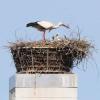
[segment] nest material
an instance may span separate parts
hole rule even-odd
[[[94,47],[87,41],[86,40],[68,39],[62,39],[64,40],[56,41],[46,41],[44,45],[43,41],[31,42],[24,42],[20,41],[19,43],[18,41],[15,43],[11,43],[9,47],[13,56],[13,57],[17,71],[17,72],[24,73],[33,73],[38,72],[47,73],[51,72],[49,73],[58,72],[56,73],[62,72],[60,73],[70,72],[73,67],[74,66],[78,64],[91,53],[90,50],[90,49]]]

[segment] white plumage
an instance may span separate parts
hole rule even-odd
[[[39,25],[47,29],[51,27],[55,26],[53,23],[45,21],[36,22],[39,24]]]
[[[39,30],[39,31],[43,31],[43,39],[45,42],[45,34],[46,30],[52,31],[50,30],[58,28],[61,26],[68,28],[69,28],[69,25],[66,25],[62,23],[61,22],[56,25],[50,22],[46,21],[35,21],[37,22],[32,22],[27,24],[26,26],[29,27],[33,27]]]
[[[58,41],[62,40],[62,37],[59,36],[59,34],[56,34],[56,35],[52,37],[53,42],[54,41]]]

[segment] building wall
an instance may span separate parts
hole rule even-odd
[[[9,89],[10,93],[9,92],[10,96],[10,100],[77,100],[77,76],[74,74],[17,74],[13,76],[10,79]]]

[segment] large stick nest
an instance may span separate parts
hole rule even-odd
[[[18,41],[15,43],[10,43],[10,45],[9,47],[11,51],[15,64],[17,71],[17,72],[22,73],[33,73],[37,72],[48,73],[53,73],[57,72],[57,73],[61,72],[62,73],[66,72],[70,72],[72,68],[81,62],[82,60],[87,58],[91,52],[91,48],[95,48],[89,42],[85,40],[69,39],[61,39],[63,40],[55,41],[48,41],[47,39],[45,43],[42,42],[44,41],[37,41],[31,42],[27,41]]]

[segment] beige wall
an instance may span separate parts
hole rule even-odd
[[[29,74],[29,76],[25,74],[17,74],[16,77],[13,77],[15,81],[13,85],[13,87],[14,88],[10,89],[10,100],[77,100],[77,76],[74,74],[47,74],[43,75],[45,74],[38,76],[40,75],[33,75]],[[30,82],[32,83],[27,83],[27,84],[24,82]],[[32,79],[33,81],[30,80]],[[13,79],[9,79],[11,80]],[[10,81],[12,82],[14,81]],[[33,86],[32,84],[33,82]],[[21,83],[22,82],[24,83]]]
[[[78,100],[75,98],[17,98],[14,100]]]
[[[15,96],[17,97],[21,97],[28,98],[29,97],[30,98],[34,97],[39,98],[47,97],[45,98],[50,97],[56,97],[54,98],[59,97],[61,98],[62,97],[66,98],[65,97],[71,98],[72,97],[76,98],[77,96],[77,88],[16,88],[15,91],[16,92]]]

